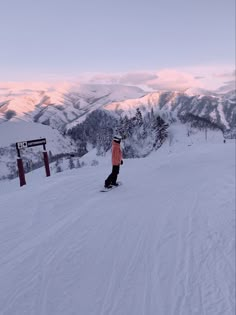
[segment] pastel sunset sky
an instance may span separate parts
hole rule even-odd
[[[170,87],[183,88],[191,87],[216,88],[225,84],[232,83],[235,78],[235,0],[85,0],[8,0],[1,2],[0,35],[0,85],[11,82],[54,82],[65,81],[74,82],[78,81],[101,82],[110,82],[128,84],[145,85],[151,88],[166,88]]]

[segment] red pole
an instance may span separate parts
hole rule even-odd
[[[47,151],[44,151],[43,154],[45,167],[46,175],[47,177],[51,175],[50,174],[49,161]]]
[[[19,174],[20,186],[26,185],[25,175],[24,172],[23,163],[21,158],[17,158],[18,174]]]

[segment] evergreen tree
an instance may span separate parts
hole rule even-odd
[[[137,107],[135,116],[136,122],[136,126],[137,126],[141,127],[143,124],[143,118],[141,112],[139,108],[138,109]]]
[[[57,159],[55,164],[56,168],[56,173],[58,173],[62,172],[62,169],[60,165],[60,161],[61,160]]]
[[[125,116],[120,118],[119,125],[117,129],[118,133],[124,138],[126,138],[130,137],[132,133],[132,128],[133,130],[131,121],[127,116],[126,114]]]
[[[76,161],[76,168],[80,168],[81,167],[80,160],[78,158]]]
[[[168,124],[159,116],[157,116],[153,124],[154,133],[155,133],[154,147],[157,149],[163,144],[168,135],[167,128],[168,128]]]
[[[72,157],[70,157],[69,162],[69,169],[74,169],[75,167],[74,162]]]

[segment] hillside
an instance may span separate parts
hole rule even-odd
[[[144,113],[153,109],[156,111],[164,111],[173,113],[177,116],[182,116],[189,113],[212,120],[225,130],[234,128],[236,123],[236,98],[235,89],[225,92],[194,89],[189,89],[185,91],[160,91],[146,92],[138,87],[114,84],[86,84],[70,85],[69,83],[61,86],[50,86],[35,87],[30,89],[20,88],[16,90],[8,88],[0,90],[0,123],[8,121],[16,121],[21,120],[40,123],[58,129],[61,133],[69,129],[85,120],[88,114],[97,109],[103,108],[125,114],[131,116],[138,107]]]
[[[87,114],[109,103],[116,101],[121,101],[128,99],[136,98],[144,95],[146,93],[139,88],[131,86],[113,85],[82,84],[74,85],[68,83],[61,86],[55,86],[45,85],[29,89],[23,88],[19,88],[16,90],[6,89],[0,90],[0,122],[24,120],[25,121],[36,122],[53,127],[62,132],[66,129],[70,128],[82,121],[86,118]]]
[[[205,94],[198,94],[192,95],[187,91],[186,93],[180,92],[156,92],[150,93],[138,99],[134,99],[118,102],[114,102],[105,106],[106,109],[122,113],[126,115],[132,116],[138,107],[144,113],[151,110],[173,113],[176,116],[181,117],[187,114],[193,114],[199,117],[203,117],[216,123],[223,129],[233,129],[236,124],[236,91],[233,90],[224,94],[220,94],[205,91]]]
[[[75,145],[73,140],[63,136],[59,131],[48,126],[32,122],[20,121],[16,121],[14,122],[7,122],[0,124],[0,179],[8,176],[16,172],[16,164],[17,154],[15,144],[17,142],[36,139],[41,138],[46,138],[47,142],[46,149],[50,154],[55,155],[67,152],[73,152],[75,149]],[[42,155],[43,146],[36,147],[22,150],[21,154],[24,162],[28,161],[37,162],[42,162]]]
[[[98,165],[65,172],[46,178],[42,169],[27,175],[27,185],[20,188],[17,179],[0,184],[0,253],[0,314],[5,315],[32,314],[37,315],[70,315],[74,314],[89,315],[105,314],[120,315],[193,315],[235,315],[235,309],[235,157],[235,143],[231,139],[224,144],[214,131],[206,144],[203,133],[195,135],[190,143],[188,138],[183,136],[182,129],[177,128],[171,146],[167,143],[145,159],[125,159],[119,178],[123,182],[122,186],[108,193],[98,192],[110,170],[110,153],[105,158],[93,156],[92,150],[85,159],[98,159]]]
[[[127,121],[132,128],[129,132],[133,136],[127,139],[125,153],[129,157],[141,157],[149,154],[155,145],[155,136],[152,129],[153,122],[148,115],[153,112],[157,115],[161,114],[168,123],[178,119],[187,126],[192,125],[197,128],[213,128],[220,128],[226,138],[234,138],[236,134],[236,104],[235,91],[223,92],[189,89],[184,92],[161,91],[157,92],[146,92],[137,87],[114,84],[90,84],[72,85],[68,83],[61,86],[33,86],[29,88],[19,85],[18,89],[0,88],[0,179],[16,177],[16,157],[15,142],[41,137],[47,138],[49,151],[54,160],[60,155],[68,155],[72,152],[80,156],[95,146],[102,155],[107,149],[113,134],[117,128],[127,129]],[[32,164],[34,168],[41,166],[42,160],[36,148],[24,152],[24,163]],[[143,126],[134,126],[132,119],[139,109],[144,121]],[[98,113],[98,109],[102,110],[103,114]]]

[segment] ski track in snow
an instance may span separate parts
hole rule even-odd
[[[163,155],[161,151],[145,159],[126,160],[119,175],[123,185],[108,194],[99,193],[99,186],[110,170],[102,166],[87,168],[41,180],[41,188],[36,181],[14,192],[3,193],[0,197],[0,232],[1,236],[0,242],[0,315],[26,314],[39,315],[223,315],[235,315],[235,268],[234,209],[235,205],[234,194],[235,182],[234,175],[233,146],[214,145],[202,149],[175,154]]]

